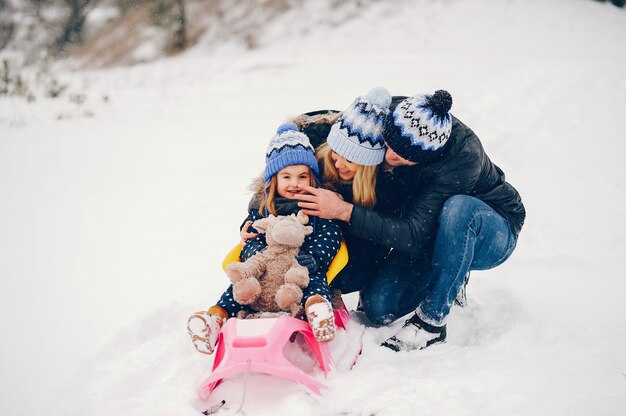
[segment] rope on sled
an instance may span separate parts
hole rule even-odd
[[[251,360],[249,359],[248,358],[247,363],[248,366],[246,371],[244,374],[244,382],[242,398],[240,406],[234,414],[235,415],[242,414],[240,415],[246,416],[245,412],[242,410],[245,402],[247,388],[251,365]]]
[[[247,388],[251,365],[251,361],[249,358],[247,361],[248,368],[244,374],[244,382],[242,398],[239,408],[231,415],[234,416],[240,414],[246,416],[245,411],[244,413],[243,408],[245,401]],[[203,415],[207,416],[212,415],[217,413],[221,410],[226,410],[229,408],[225,407],[225,400],[222,400],[221,402],[214,406],[202,412]]]

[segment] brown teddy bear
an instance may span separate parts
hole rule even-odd
[[[313,227],[304,225],[308,223],[308,216],[300,210],[297,215],[281,216],[270,215],[253,223],[254,228],[261,233],[266,233],[267,249],[254,255],[244,262],[240,263],[232,263],[226,267],[226,272],[232,283],[234,299],[240,304],[247,305],[260,312],[272,312],[289,311],[292,317],[302,315],[302,308],[300,304],[303,296],[302,288],[308,287],[309,281],[309,276],[307,268],[300,265],[296,259],[305,236],[313,232]]]

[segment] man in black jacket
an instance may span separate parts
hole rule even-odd
[[[387,324],[411,312],[415,312],[398,333],[382,344],[396,351],[422,349],[446,339],[445,320],[470,270],[485,270],[495,267],[508,259],[514,249],[525,218],[525,210],[518,192],[506,182],[504,174],[486,155],[478,138],[470,129],[449,113],[452,103],[449,93],[441,90],[432,95],[419,95],[412,97],[395,97],[385,123],[384,137],[387,147],[384,166],[378,175],[387,192],[373,210],[342,201],[336,194],[322,189],[306,188],[312,195],[299,195],[300,205],[307,214],[345,221],[349,235],[390,249],[381,260],[380,253],[368,253],[362,246],[356,259],[351,253],[350,264],[332,283],[339,288],[361,291],[362,307],[367,317],[374,323]],[[389,202],[400,203],[399,215],[393,215],[384,205]],[[371,258],[377,258],[376,264],[372,264]]]

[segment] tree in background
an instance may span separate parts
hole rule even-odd
[[[0,50],[4,48],[11,41],[15,27],[15,25],[8,11],[9,7],[7,0],[0,0]]]
[[[83,39],[85,22],[88,15],[94,8],[100,0],[63,0],[64,3],[69,14],[64,21],[61,34],[56,38],[56,45],[59,52],[64,50],[67,45],[81,43]]]
[[[152,20],[154,24],[163,28],[170,29],[174,27],[172,40],[168,48],[171,52],[178,52],[185,49],[187,45],[187,26],[185,10],[185,0],[155,0],[152,9]]]
[[[177,22],[176,27],[174,34],[174,38],[172,46],[174,50],[179,51],[184,50],[187,45],[186,27],[185,4],[185,0],[176,0],[175,3],[176,14],[177,14],[176,18]]]
[[[32,6],[34,13],[33,13],[35,17],[41,19],[42,9],[47,5],[45,4],[50,2],[46,0],[29,0],[29,2]]]

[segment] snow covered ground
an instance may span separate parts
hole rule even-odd
[[[182,56],[132,68],[61,74],[74,90],[87,93],[82,105],[63,99],[27,103],[19,99],[0,99],[0,365],[0,413],[4,415],[197,415],[223,398],[231,415],[242,401],[242,377],[223,383],[208,402],[197,401],[194,389],[206,374],[213,359],[194,352],[184,328],[189,313],[210,306],[228,282],[220,267],[222,257],[238,239],[237,228],[246,211],[248,181],[262,169],[264,149],[276,126],[289,116],[321,107],[342,109],[372,86],[381,85],[400,96],[446,88],[454,98],[452,112],[476,131],[491,156],[521,193],[529,215],[513,258],[495,270],[471,274],[468,308],[452,310],[447,343],[422,352],[394,353],[377,347],[396,328],[366,328],[362,355],[352,371],[331,373],[321,398],[295,384],[261,375],[250,376],[243,410],[248,415],[282,414],[427,415],[622,415],[626,413],[626,255],[626,169],[624,165],[626,120],[626,10],[587,0],[413,0],[373,2],[361,11],[349,5],[328,11],[325,0],[289,12],[259,34],[260,49],[249,51],[232,42],[209,53],[200,45]]]

